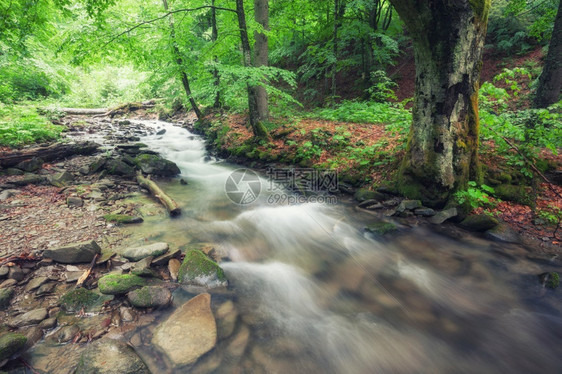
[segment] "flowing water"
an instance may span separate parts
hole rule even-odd
[[[169,242],[171,246],[184,248],[211,243],[226,259],[222,264],[233,292],[213,295],[214,305],[232,298],[238,314],[233,334],[219,342],[217,347],[192,368],[171,368],[148,343],[137,350],[155,372],[281,373],[562,373],[562,303],[560,291],[545,290],[538,282],[537,273],[559,269],[559,262],[533,260],[531,252],[521,246],[494,243],[450,227],[441,232],[428,226],[410,227],[382,239],[364,231],[363,227],[377,218],[372,215],[355,210],[353,202],[341,195],[338,203],[271,204],[270,182],[262,176],[260,195],[254,203],[242,205],[233,204],[225,192],[225,183],[233,171],[239,168],[208,156],[201,138],[169,123],[142,121],[145,125],[167,129],[164,135],[149,135],[142,141],[179,166],[188,185],[181,185],[176,179],[161,185],[182,207],[182,217],[170,219],[161,214],[145,217],[145,223],[132,229],[134,237]],[[184,290],[175,293],[175,307],[191,296]],[[146,329],[139,333],[148,341],[152,330]]]

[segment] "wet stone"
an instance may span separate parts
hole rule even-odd
[[[8,279],[6,280],[0,284],[0,288],[9,288],[17,284],[17,281],[13,279]]]
[[[178,277],[179,282],[186,285],[203,286],[208,288],[212,288],[226,286],[228,283],[223,271],[218,264],[210,259],[201,250],[190,250],[186,255],[182,264],[179,270]]]
[[[39,325],[40,328],[45,329],[49,329],[54,328],[57,324],[57,318],[55,317],[51,317],[42,321]]]
[[[497,241],[508,243],[521,243],[521,238],[518,233],[513,230],[508,224],[504,223],[499,223],[497,226],[490,230],[486,231],[485,235],[490,239]]]
[[[78,326],[74,325],[69,325],[71,326],[65,326],[59,329],[52,337],[52,339],[58,343],[64,343],[68,342],[72,340],[80,333],[80,329]]]
[[[181,262],[177,259],[173,258],[168,263],[168,269],[170,273],[172,280],[176,281],[178,280],[178,276],[179,270],[181,266]]]
[[[157,286],[146,286],[139,289],[132,291],[127,294],[127,297],[130,303],[135,307],[140,308],[144,308],[165,307],[169,305],[171,301],[172,295],[170,291],[166,288]]]
[[[430,222],[434,224],[441,224],[447,220],[456,216],[457,216],[458,213],[456,208],[451,208],[437,212],[434,216],[429,219]]]
[[[38,288],[49,280],[49,278],[47,277],[42,276],[42,277],[33,278],[26,286],[25,289],[27,292],[32,291]]]
[[[43,329],[38,326],[34,326],[34,327],[29,328],[27,332],[26,333],[26,337],[27,339],[25,347],[26,350],[30,348],[42,339],[44,334]]]
[[[9,267],[5,266],[1,266],[0,269],[0,279],[6,278],[8,276],[9,272]]]
[[[86,263],[91,262],[95,255],[101,253],[101,248],[94,240],[84,242],[68,244],[62,247],[52,249],[48,249],[43,252],[43,257],[52,259],[57,262],[70,264],[79,263]]]
[[[104,294],[117,295],[121,294],[125,294],[134,289],[139,288],[146,285],[146,280],[143,278],[135,275],[129,274],[118,275],[116,274],[111,274],[103,277],[99,279],[98,284],[99,290]]]
[[[13,290],[9,288],[0,288],[0,310],[4,309],[9,306],[11,300],[14,294]]]
[[[16,317],[7,323],[7,325],[13,328],[31,325],[37,324],[44,320],[48,315],[48,311],[44,308],[40,308],[28,312]]]
[[[157,242],[159,243],[154,243],[149,245],[137,247],[128,248],[121,252],[122,256],[132,261],[138,261],[146,257],[151,256],[159,256],[163,254],[167,251],[169,247],[167,243],[161,242]]]
[[[1,336],[0,339],[0,363],[5,360],[10,358],[20,351],[24,349],[27,340],[26,336],[21,334],[15,333],[8,333]]]
[[[17,282],[22,281],[25,277],[25,275],[21,268],[18,266],[13,266],[9,268],[9,272],[8,277],[10,279],[16,280]]]
[[[499,223],[497,219],[493,217],[486,214],[473,214],[464,219],[460,224],[462,226],[470,230],[475,231],[485,231],[496,227]]]
[[[146,365],[134,351],[134,350],[125,343],[117,340],[109,339],[105,338],[97,341],[88,346],[81,356],[75,374],[151,374]]]

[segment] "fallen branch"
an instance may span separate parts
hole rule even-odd
[[[57,143],[44,147],[39,147],[26,149],[19,151],[13,151],[0,153],[0,166],[6,168],[12,167],[23,161],[38,157],[46,161],[51,161],[68,157],[74,155],[89,155],[94,153],[99,148],[99,144],[92,142],[82,142],[78,143]]]
[[[181,214],[181,210],[179,206],[172,198],[165,194],[161,188],[153,181],[148,177],[145,178],[142,173],[138,172],[137,177],[137,181],[141,187],[148,189],[166,208],[172,217],[177,216]]]
[[[93,271],[92,270],[96,264],[96,261],[99,256],[99,254],[96,254],[92,260],[88,268],[80,277],[77,282],[76,287],[76,288],[80,288],[87,279],[91,273]]]
[[[60,108],[60,111],[67,113],[65,114],[76,115],[91,115],[104,114],[108,112],[110,110],[107,108],[97,108],[93,109],[85,108]]]

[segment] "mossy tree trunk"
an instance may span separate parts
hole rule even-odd
[[[391,0],[413,40],[416,69],[416,83],[412,124],[407,145],[407,150],[400,169],[398,180],[399,190],[408,197],[419,199],[432,206],[444,206],[455,190],[465,188],[469,180],[481,181],[478,154],[479,119],[478,114],[478,93],[482,51],[486,31],[490,0]]]
[[[535,108],[545,108],[559,100],[562,87],[562,1],[560,1],[549,46],[549,49],[539,81],[535,98],[533,103]]]

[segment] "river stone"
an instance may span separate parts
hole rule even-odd
[[[27,339],[24,350],[26,350],[30,348],[43,338],[44,333],[42,328],[38,326],[34,326],[34,327],[29,328],[26,333],[26,337]]]
[[[397,212],[403,212],[406,210],[413,210],[417,208],[421,208],[422,204],[420,200],[402,200],[396,209]]]
[[[42,166],[44,162],[44,160],[38,157],[33,157],[32,159],[23,161],[17,164],[15,167],[26,172],[33,172],[39,170]]]
[[[135,169],[126,163],[119,159],[111,159],[105,162],[105,169],[109,174],[123,176],[135,176]]]
[[[390,222],[380,221],[381,222],[376,222],[369,225],[365,227],[365,230],[372,233],[376,235],[382,236],[390,232],[395,232],[398,228],[394,223]]]
[[[175,365],[186,365],[194,363],[197,359],[209,351],[216,345],[217,335],[216,323],[210,307],[211,296],[206,293],[197,296],[188,301],[179,308],[164,322],[156,329],[152,339],[152,343],[166,354]]]
[[[49,283],[46,283],[40,286],[36,293],[37,296],[41,296],[47,294],[52,293],[56,287],[57,284],[53,282]]]
[[[438,212],[432,217],[428,220],[432,223],[435,224],[441,224],[447,220],[454,217],[458,214],[457,210],[455,207],[447,209]]]
[[[199,286],[204,286],[208,288],[213,288],[227,285],[227,279],[219,265],[206,256],[201,250],[190,250],[186,255],[179,270],[178,277],[179,282],[183,284]]]
[[[44,276],[43,276],[32,279],[26,286],[25,289],[27,292],[32,291],[38,288],[49,280],[49,278]]]
[[[63,187],[67,185],[74,180],[74,179],[73,175],[66,171],[58,173],[52,175],[48,178],[50,183],[55,186],[58,187]]]
[[[105,164],[106,160],[107,159],[102,157],[98,157],[94,159],[94,160],[88,167],[88,174],[92,174],[97,172],[102,169]]]
[[[25,275],[22,269],[18,266],[11,266],[9,270],[8,277],[9,279],[13,279],[17,281],[17,282],[22,281],[25,277]]]
[[[0,279],[6,278],[8,276],[9,272],[9,267],[4,265],[0,267]]]
[[[175,248],[177,249],[171,250],[160,256],[153,259],[152,264],[155,265],[164,265],[168,263],[170,259],[180,255],[181,254],[181,250],[179,248]]]
[[[82,288],[78,288],[69,291],[62,296],[59,300],[59,304],[62,310],[68,313],[73,313],[78,312],[83,309],[87,310],[98,302],[101,296],[95,292]]]
[[[11,183],[17,186],[25,186],[31,184],[41,184],[46,181],[46,178],[43,176],[31,173],[26,173],[23,178],[23,179],[10,182]]]
[[[153,257],[149,256],[133,264],[131,271],[132,274],[144,277],[158,277],[158,274],[153,270],[150,267]]]
[[[57,319],[56,317],[52,317],[42,321],[39,325],[40,328],[45,329],[49,329],[54,328],[57,324]]]
[[[98,284],[99,289],[101,293],[106,294],[114,295],[125,294],[132,290],[146,285],[146,280],[143,278],[136,275],[130,274],[125,274],[121,275],[115,274],[109,274],[99,279]]]
[[[80,197],[78,197],[71,196],[67,198],[67,205],[70,207],[82,207],[84,202],[83,201]]]
[[[0,363],[5,360],[11,358],[15,354],[22,350],[25,346],[27,339],[24,335],[16,333],[7,333],[7,334],[0,336]]]
[[[84,242],[68,244],[62,247],[52,249],[48,249],[43,252],[43,257],[52,259],[57,262],[69,264],[80,263],[87,263],[91,262],[95,255],[101,253],[101,248],[94,240]]]
[[[0,192],[0,202],[3,201],[4,201],[11,197],[16,195],[22,191],[12,189],[8,189]]]
[[[139,289],[132,291],[127,294],[127,298],[134,307],[141,308],[166,307],[170,304],[172,296],[171,292],[167,288],[156,286],[146,286]]]
[[[475,231],[482,232],[496,227],[499,223],[497,219],[493,217],[486,214],[473,214],[464,219],[460,224],[462,226],[470,230]]]
[[[428,217],[434,216],[436,214],[434,210],[430,208],[421,207],[414,210],[414,214],[419,216]]]
[[[8,306],[9,306],[11,300],[14,294],[14,293],[13,289],[7,288],[0,288],[0,311]]]
[[[37,324],[47,318],[48,314],[47,310],[44,308],[39,308],[18,316],[13,319],[7,323],[8,326],[13,328],[31,325]]]
[[[354,195],[354,197],[357,201],[362,202],[369,200],[373,200],[376,202],[386,199],[388,196],[385,194],[377,191],[373,191],[363,188],[364,189],[359,189]]]
[[[157,155],[145,154],[141,154],[134,159],[137,165],[142,171],[143,173],[171,177],[175,176],[182,173],[176,164],[161,157]]]
[[[88,346],[81,356],[75,374],[151,374],[146,365],[130,346],[123,342],[116,340],[106,338],[97,341]]]
[[[513,230],[508,224],[502,222],[492,229],[486,231],[485,235],[490,239],[497,241],[509,243],[521,243],[521,238],[518,233]]]
[[[173,258],[168,262],[168,269],[170,273],[170,275],[173,281],[177,281],[178,280],[178,276],[179,270],[181,266],[181,262],[177,259]]]
[[[124,257],[132,261],[139,261],[144,258],[150,256],[159,256],[163,254],[167,251],[169,247],[167,243],[162,242],[158,242],[149,245],[137,247],[127,248],[120,254]]]

